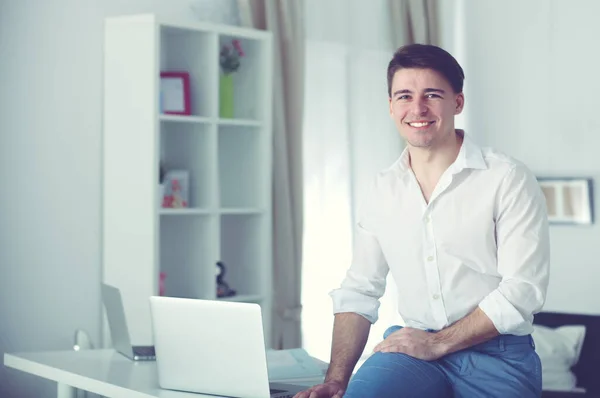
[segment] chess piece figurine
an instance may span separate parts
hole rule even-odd
[[[228,284],[224,280],[226,272],[226,267],[224,263],[220,261],[216,263],[217,267],[216,287],[217,293],[217,298],[230,297],[236,295],[236,291],[230,288]]]

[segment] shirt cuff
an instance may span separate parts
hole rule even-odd
[[[532,326],[504,295],[497,289],[493,291],[480,302],[479,307],[488,317],[492,322],[499,333],[504,334],[524,335],[532,333]]]
[[[378,320],[378,311],[380,304],[379,300],[373,297],[350,290],[345,289],[335,289],[329,294],[333,302],[333,314],[351,312],[356,313],[364,317],[373,324]]]

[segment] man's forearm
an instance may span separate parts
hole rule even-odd
[[[332,344],[331,359],[325,381],[337,381],[345,387],[348,383],[353,370],[365,347],[371,324],[367,319],[355,313],[339,313],[335,315]]]
[[[487,315],[478,307],[473,312],[450,326],[436,333],[435,338],[437,343],[444,347],[445,355],[461,350],[486,341],[498,335],[499,334],[494,325]]]

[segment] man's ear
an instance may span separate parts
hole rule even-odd
[[[460,92],[456,97],[456,102],[455,115],[457,115],[461,113],[464,107],[465,97],[464,98],[464,93]]]

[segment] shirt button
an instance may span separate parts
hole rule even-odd
[[[433,256],[429,256],[428,258],[427,256],[427,261],[431,262],[432,261],[434,260]]]
[[[435,294],[432,296],[434,300],[437,300],[441,297],[437,294]]]

